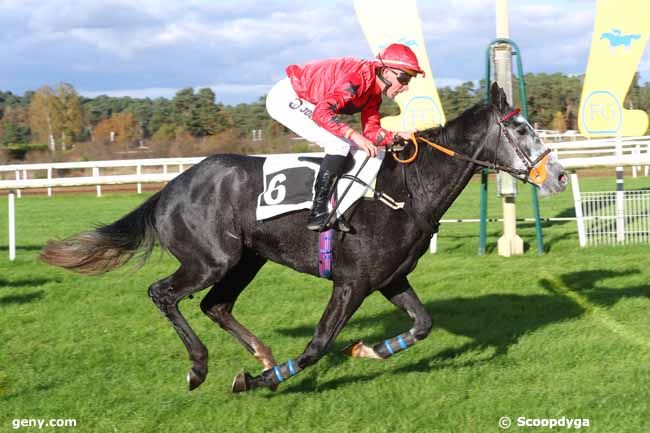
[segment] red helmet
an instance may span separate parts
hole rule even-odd
[[[389,45],[376,56],[381,65],[402,70],[408,70],[415,71],[416,73],[424,75],[424,71],[420,68],[418,60],[415,54],[408,46],[397,43]]]

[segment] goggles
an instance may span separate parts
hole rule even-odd
[[[401,70],[395,70],[391,68],[388,69],[395,75],[397,80],[400,84],[405,86],[409,84],[409,83],[413,77],[413,75]]]

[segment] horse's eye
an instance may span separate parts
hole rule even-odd
[[[519,135],[523,136],[527,134],[527,128],[526,128],[523,126],[516,129],[516,130]]]

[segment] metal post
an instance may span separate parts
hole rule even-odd
[[[16,257],[15,227],[15,195],[14,190],[10,190],[8,198],[8,214],[9,222],[8,220],[9,238],[9,257],[10,261],[14,261]]]
[[[499,38],[490,43],[486,51],[486,66],[485,95],[486,101],[490,101],[491,69],[491,52],[495,44],[509,44],[514,50],[512,55],[516,55],[518,75],[520,102],[522,113],[526,119],[528,119],[527,96],[525,86],[521,52],[519,48],[515,42],[506,38]],[[531,185],[533,197],[533,211],[535,222],[538,254],[542,254],[544,249],[543,244],[543,237],[541,225],[541,220],[537,190],[535,186]],[[487,205],[482,202],[481,207],[481,231],[483,229],[485,209],[482,207]],[[479,247],[479,254],[481,254],[481,248],[484,252],[485,245],[483,242]],[[480,236],[484,236],[483,230]]]
[[[504,256],[518,255],[523,254],[523,240],[516,234],[516,197],[514,195],[502,198],[503,218],[503,234],[498,241],[498,254]],[[510,44],[496,44],[493,49],[496,81],[504,91],[509,103],[513,104],[512,81],[512,50]],[[497,38],[504,39],[509,37],[508,8],[508,0],[497,0],[496,27],[496,32]],[[514,183],[515,179],[508,174],[499,172],[497,175],[502,177],[501,182],[507,182]]]
[[[478,255],[484,255],[486,251],[487,227],[487,194],[488,172],[487,168],[481,171],[481,181],[480,204],[480,223],[479,246]]]
[[[586,237],[584,217],[583,213],[581,195],[580,189],[578,181],[578,177],[576,173],[571,173],[570,177],[573,196],[575,213],[579,239],[579,243],[580,247],[586,247]]]
[[[625,221],[624,210],[625,206],[624,199],[624,170],[622,166],[618,166],[616,169],[616,197],[615,201],[616,231],[616,238],[617,242],[625,242]],[[623,156],[621,137],[617,137],[616,148],[616,156]]]

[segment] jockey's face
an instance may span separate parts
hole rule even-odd
[[[408,85],[413,76],[409,73],[401,70],[388,67],[385,67],[382,72],[383,78],[390,83],[390,86],[386,92],[387,96],[392,99],[396,97],[397,95],[404,92],[408,90]]]

